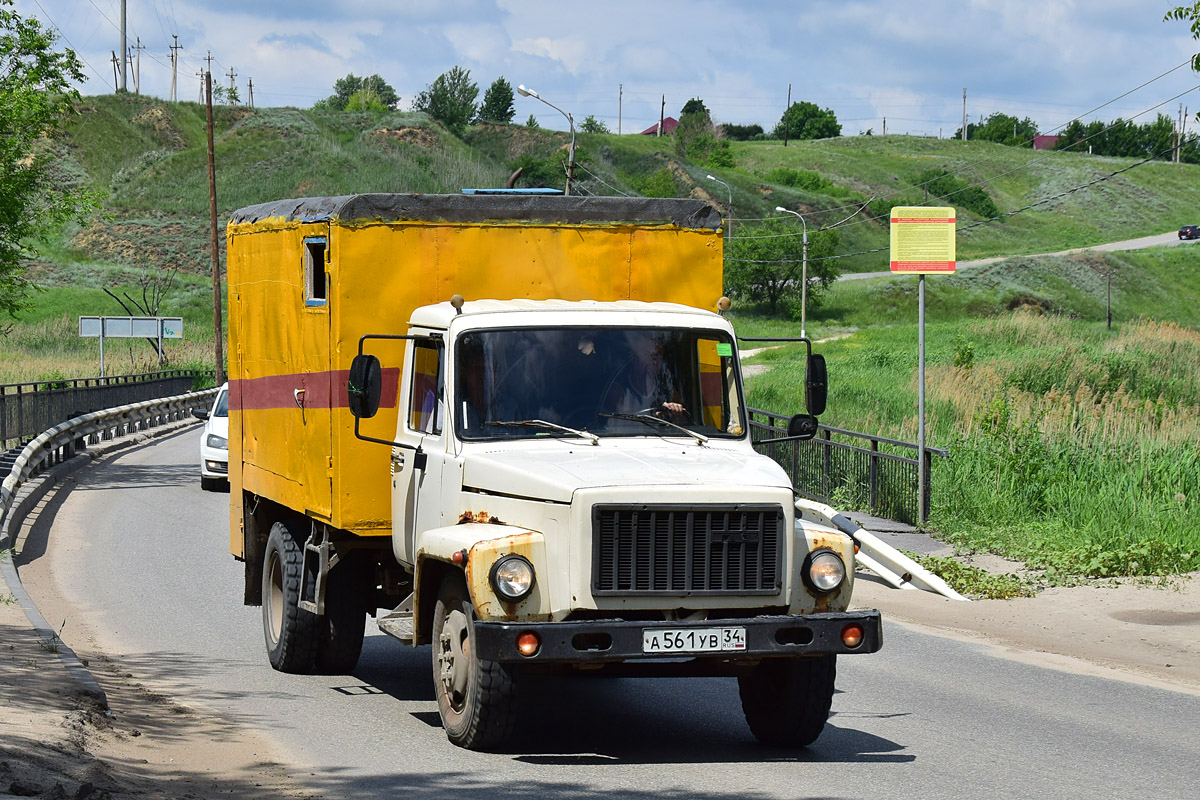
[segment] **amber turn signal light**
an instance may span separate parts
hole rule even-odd
[[[527,631],[520,633],[517,637],[516,641],[518,652],[523,656],[530,657],[536,654],[540,648],[540,640],[537,634],[533,632]]]
[[[857,647],[863,642],[863,630],[861,626],[857,624],[849,624],[843,628],[841,636],[843,644],[848,648],[852,649]]]

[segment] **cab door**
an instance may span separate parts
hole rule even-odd
[[[393,447],[391,456],[393,540],[394,554],[400,563],[412,566],[415,562],[417,532],[442,525],[440,504],[442,470],[446,453],[445,352],[439,339],[419,339],[409,341],[404,380],[403,403],[396,441],[405,447]],[[428,335],[428,331],[412,330],[411,334]]]

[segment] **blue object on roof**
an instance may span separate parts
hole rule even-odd
[[[491,188],[473,189],[465,188],[461,190],[463,194],[472,195],[562,195],[563,191],[551,188]]]

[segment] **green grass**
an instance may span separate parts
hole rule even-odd
[[[905,551],[906,555],[941,578],[953,589],[963,595],[973,599],[1007,599],[1017,597],[1031,597],[1037,594],[1036,586],[1014,574],[995,574],[969,564],[965,564],[952,558],[918,554]]]

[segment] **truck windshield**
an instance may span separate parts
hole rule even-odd
[[[457,342],[453,410],[457,432],[464,439],[522,438],[571,435],[572,430],[603,436],[673,435],[671,426],[653,424],[657,418],[709,437],[741,437],[746,429],[731,339],[724,332],[652,328],[534,328],[468,331]],[[529,425],[536,420],[551,425]]]

